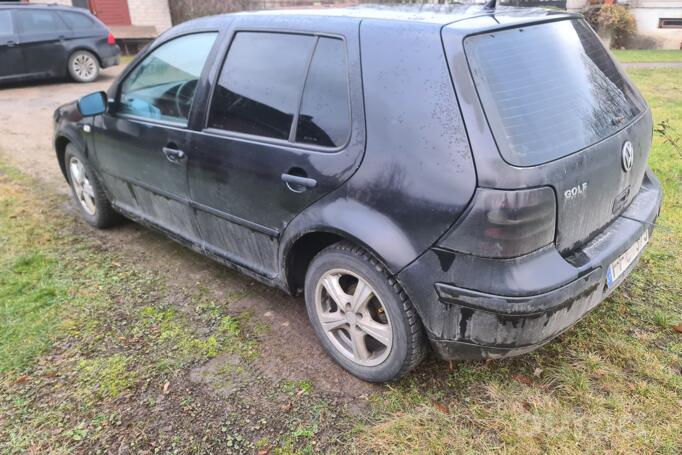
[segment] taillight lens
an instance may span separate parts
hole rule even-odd
[[[517,190],[511,191],[487,189],[477,189],[471,208],[460,223],[456,224],[446,235],[439,246],[459,252],[483,257],[510,258],[527,254],[553,242],[555,235],[556,211],[555,192],[548,186],[526,190]]]
[[[107,43],[110,45],[115,45],[116,43],[115,37],[112,32],[109,32],[107,39]]]

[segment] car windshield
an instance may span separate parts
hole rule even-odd
[[[532,166],[566,156],[591,145],[617,132],[628,124],[644,110],[643,102],[589,26],[583,20],[564,20],[554,22],[487,33],[468,37],[465,41],[465,51],[478,92],[499,149],[506,161],[517,166]]]

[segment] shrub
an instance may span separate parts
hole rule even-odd
[[[606,32],[611,36],[611,42],[610,44],[612,48],[620,48],[625,47],[632,37],[636,35],[637,29],[635,18],[625,6],[617,5],[603,5],[599,7],[588,10],[585,14],[586,19],[594,29],[601,33]]]

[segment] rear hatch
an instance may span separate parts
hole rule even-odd
[[[554,187],[557,198],[556,245],[563,254],[567,254],[592,238],[627,207],[639,190],[646,168],[646,161],[651,142],[652,126],[651,116],[645,102],[614,61],[590,27],[582,19],[570,19],[497,30],[467,37],[464,42],[466,56],[476,88],[500,154],[510,168],[534,168],[547,175],[544,184]]]

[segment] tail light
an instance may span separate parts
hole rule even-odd
[[[553,242],[555,235],[556,213],[556,201],[554,192],[549,186],[525,190],[508,191],[488,189],[477,189],[471,208],[462,221],[454,226],[446,235],[439,246],[463,253],[484,257],[511,258],[527,254]]]
[[[107,38],[107,44],[111,45],[115,45],[116,43],[115,37],[112,32],[109,32]]]

